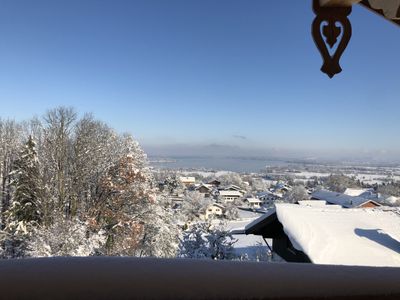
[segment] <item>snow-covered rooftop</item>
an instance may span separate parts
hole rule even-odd
[[[400,267],[400,216],[393,212],[374,209],[342,209],[326,207],[322,208],[290,204],[276,204],[276,210],[277,216],[294,247],[308,255],[311,261],[318,264],[352,265],[365,266],[383,266]]]
[[[204,187],[210,191],[214,188],[213,187],[211,184],[206,184],[202,183],[195,188],[198,190],[203,187]]]
[[[226,207],[221,204],[217,203],[213,203],[209,206],[211,207],[212,206],[218,207],[222,209],[226,209],[224,208]]]
[[[244,200],[250,203],[262,203],[262,201],[256,198],[247,198]]]
[[[359,197],[351,196],[340,193],[330,191],[326,190],[319,190],[312,193],[312,197],[320,200],[324,200],[328,202],[328,203],[340,205],[347,208],[353,207],[357,207],[369,201],[373,201],[367,199],[363,197]]]
[[[323,207],[327,205],[327,202],[324,200],[302,200],[297,202],[299,203],[297,204],[302,205],[316,207]]]
[[[366,189],[350,188],[346,188],[346,191],[345,189],[344,194],[351,196],[359,196],[365,193],[366,192],[370,191],[370,189]]]
[[[283,196],[280,194],[278,194],[271,191],[266,191],[264,192],[260,192],[256,193],[256,196],[260,198],[263,197],[274,196],[278,198],[280,198]]]
[[[241,197],[242,195],[242,193],[238,191],[234,190],[233,191],[231,190],[221,190],[220,192],[219,190],[220,196],[232,196]]]
[[[189,182],[194,182],[196,181],[195,177],[186,177],[183,176],[179,177],[179,180],[182,182],[188,183]]]

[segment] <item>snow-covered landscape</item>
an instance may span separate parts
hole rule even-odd
[[[2,258],[15,258],[69,256],[122,256],[277,262],[309,262],[320,264],[379,266],[400,266],[400,168],[396,166],[379,166],[296,163],[280,163],[264,165],[260,159],[259,171],[249,172],[218,169],[169,168],[149,159],[139,144],[132,136],[119,134],[103,123],[88,115],[80,117],[71,109],[60,107],[49,111],[42,118],[20,123],[12,121],[0,121],[0,133],[1,225],[0,253]],[[165,159],[166,166],[172,160]]]
[[[4,0],[0,7],[0,300],[160,299],[271,300],[400,300],[400,103],[398,95],[400,0],[310,0],[306,1],[224,0],[57,0]]]

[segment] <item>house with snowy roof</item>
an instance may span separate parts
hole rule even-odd
[[[211,185],[217,188],[220,186],[221,182],[215,179],[206,183],[210,185]]]
[[[182,176],[180,177],[179,178],[180,182],[186,186],[192,185],[196,183],[196,181],[195,177],[188,177]]]
[[[343,194],[351,196],[363,196],[365,197],[370,195],[374,193],[374,189],[372,188],[361,189],[359,188],[346,188],[346,189],[343,193]]]
[[[210,197],[213,190],[213,186],[212,185],[201,183],[203,184],[201,184],[197,187],[194,189],[197,191],[203,194],[204,194],[205,197]]]
[[[181,194],[177,194],[179,195],[172,195],[168,197],[171,202],[173,210],[174,209],[180,209],[182,206],[184,200],[184,196]]]
[[[247,197],[249,198],[244,199],[244,202],[248,207],[256,209],[261,207],[262,203],[264,202],[260,200],[260,199],[252,197]]]
[[[381,266],[400,267],[400,215],[393,211],[386,211],[379,209],[345,209],[341,207],[334,207],[320,203],[321,207],[295,204],[277,204],[275,209],[271,210],[266,214],[247,225],[244,230],[245,234],[261,235],[265,239],[272,239],[272,251],[288,262],[309,262],[317,264],[347,265],[360,266]]]
[[[256,193],[256,197],[264,203],[262,204],[271,205],[275,202],[274,201],[281,199],[283,197],[280,195],[270,191],[266,191],[264,192],[260,192]]]
[[[283,194],[292,189],[292,187],[285,183],[279,182],[270,190],[273,191],[275,193],[279,194]]]
[[[377,192],[372,188],[365,189],[361,189],[347,188],[344,192],[344,194],[352,196],[356,196],[382,203],[390,204],[391,205],[395,205],[399,202],[399,198],[391,195],[385,195]]]
[[[326,190],[318,190],[311,194],[311,199],[318,200],[325,200],[328,204],[339,205],[345,208],[372,208],[381,206],[381,204],[371,199],[369,199],[359,196],[352,196],[340,193],[330,191]]]
[[[205,218],[206,220],[210,218],[211,217],[221,217],[224,215],[225,207],[222,205],[218,203],[213,203],[207,207],[205,214]]]
[[[243,195],[240,191],[232,190],[220,190],[219,193],[219,197],[222,202],[226,203],[230,202],[234,202],[234,201],[242,198],[243,196]]]
[[[247,192],[240,187],[236,185],[232,185],[234,184],[227,186],[228,187],[221,188],[221,190],[230,191],[237,191],[241,193],[243,197],[243,195]]]

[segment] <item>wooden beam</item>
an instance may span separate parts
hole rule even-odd
[[[365,7],[389,20],[398,25],[400,25],[400,0],[319,0],[320,6],[323,7],[350,7],[355,4],[360,4]]]
[[[387,0],[383,1],[371,0],[362,0],[360,4],[364,6],[374,12],[382,16],[388,20],[398,25],[400,25],[400,0]]]
[[[321,6],[336,7],[346,7],[351,6],[360,2],[362,0],[319,0]]]

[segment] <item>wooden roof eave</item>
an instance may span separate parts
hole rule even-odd
[[[383,10],[374,8],[374,4],[371,4],[369,0],[319,0],[320,5],[323,7],[349,7],[356,4],[359,4],[373,12],[390,21],[397,25],[400,25],[400,7],[396,7],[397,3],[395,3],[396,0],[384,0],[387,1],[391,1],[394,3],[393,4],[392,8],[388,9],[387,13],[392,16],[396,16],[396,18],[385,16],[385,14]]]
[[[253,224],[251,223],[247,225],[244,231],[246,235],[250,234],[263,236],[265,238],[273,238],[277,237],[281,235],[283,231],[283,227],[279,220],[278,220],[276,212],[274,211],[268,216],[258,222],[253,220]]]

